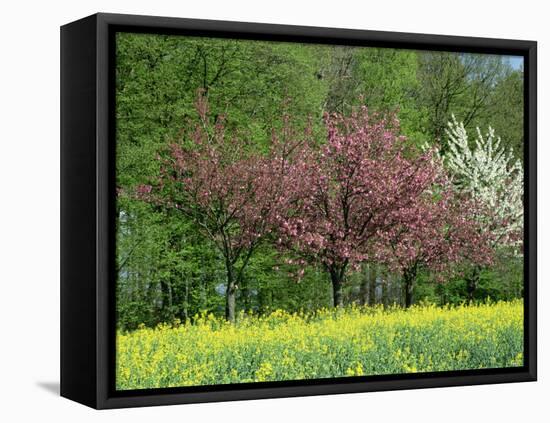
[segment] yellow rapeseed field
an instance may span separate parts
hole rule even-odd
[[[236,324],[232,325],[212,315],[195,316],[194,323],[161,325],[155,328],[143,328],[127,333],[119,331],[117,335],[117,390],[136,389],[320,378],[521,366],[523,362],[523,301],[517,301],[457,307],[415,306],[409,309],[353,306],[342,309],[326,309],[313,313],[288,313],[278,310],[266,316],[240,315]]]

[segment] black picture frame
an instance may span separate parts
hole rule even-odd
[[[536,41],[526,41],[279,25],[110,14],[98,13],[61,27],[61,395],[96,409],[345,393],[531,381],[535,381],[537,376],[536,310],[537,252],[536,216],[537,50]],[[342,378],[310,381],[248,383],[243,384],[128,391],[115,391],[114,386],[114,345],[115,341],[114,216],[115,193],[114,180],[114,34],[118,31],[175,34],[286,41],[518,55],[524,57],[525,88],[524,92],[525,170],[525,289],[524,366],[515,368]]]

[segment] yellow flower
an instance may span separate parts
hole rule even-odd
[[[201,312],[193,322],[161,324],[152,329],[141,325],[133,332],[117,332],[116,381],[118,389],[132,389],[202,385],[277,380],[290,380],[414,372],[425,372],[463,369],[523,366],[523,302],[518,300],[490,304],[437,307],[432,304],[423,304],[406,310],[398,307],[375,307],[353,306],[339,310],[323,309],[313,313],[300,312],[291,314],[279,309],[261,317],[241,312],[237,324],[230,324],[210,313]]]

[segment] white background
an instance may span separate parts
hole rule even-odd
[[[547,141],[549,134],[550,30],[544,1],[506,1],[490,2],[463,0],[456,2],[409,0],[311,1],[288,0],[265,1],[208,0],[196,1],[133,0],[123,1],[19,1],[2,3],[0,83],[0,284],[0,420],[6,422],[29,421],[57,421],[168,422],[176,420],[190,422],[322,421],[339,422],[371,421],[400,422],[491,422],[550,421],[549,365],[544,356],[548,351],[548,337],[541,332],[549,329],[549,248],[546,244],[550,231],[545,219],[550,211],[545,184],[550,182],[550,154]],[[57,396],[59,376],[59,47],[59,26],[98,11],[182,17],[442,34],[538,40],[539,44],[539,355],[539,382],[529,383],[359,394],[121,410],[97,412]]]

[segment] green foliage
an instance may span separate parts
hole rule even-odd
[[[325,111],[346,111],[362,102],[377,112],[397,111],[403,132],[415,145],[444,143],[441,131],[453,112],[470,126],[493,124],[506,147],[513,147],[518,157],[522,157],[523,129],[523,71],[511,69],[496,56],[337,46],[125,33],[117,36],[116,80],[116,183],[120,193],[117,203],[117,298],[118,326],[123,329],[135,329],[141,324],[152,326],[175,319],[188,320],[197,313],[206,312],[222,315],[224,308],[224,271],[218,254],[209,241],[201,237],[191,221],[176,213],[136,200],[133,195],[136,186],[149,182],[159,175],[160,166],[156,156],[196,118],[194,102],[199,88],[207,95],[212,117],[226,114],[228,131],[239,134],[261,151],[269,144],[272,130],[281,129],[283,113],[288,113],[299,130],[310,123],[322,140],[322,116]],[[322,269],[307,267],[302,278],[297,278],[295,268],[270,246],[265,245],[252,259],[237,294],[237,305],[240,310],[264,313],[277,309],[314,311],[331,303],[331,288]],[[373,278],[364,267],[346,280],[344,295],[347,302],[401,303],[401,281],[382,268]],[[522,264],[520,260],[503,260],[482,273],[476,298],[511,299],[522,295]],[[434,283],[434,275],[421,273],[415,291],[416,302],[425,299],[441,304],[462,302],[465,297],[465,281],[454,275],[447,284]]]
[[[524,130],[523,111],[524,113],[524,96],[523,71],[517,70],[513,71],[509,70],[504,77],[495,85],[493,95],[493,102],[487,113],[486,121],[483,126],[492,125],[497,134],[501,134],[502,144],[507,150],[513,150],[517,158],[523,162]]]
[[[496,301],[507,301],[523,297],[523,258],[509,255],[499,255],[496,263],[493,267],[483,269],[480,274],[479,284],[474,294],[474,301],[479,302],[485,301],[489,298]],[[461,272],[467,272],[467,267],[463,269],[456,269],[456,274],[448,278],[442,283],[435,282],[432,274],[424,272],[418,277],[415,293],[416,300],[425,301],[441,305],[448,304],[460,304],[466,302],[468,295],[464,278]]]

